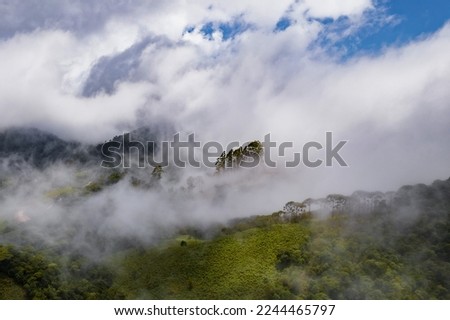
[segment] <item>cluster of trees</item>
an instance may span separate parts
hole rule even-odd
[[[217,172],[230,168],[238,168],[242,166],[244,167],[249,164],[253,165],[259,161],[259,159],[263,152],[263,146],[261,142],[256,140],[245,145],[235,149],[231,149],[227,152],[224,151],[221,155],[217,160],[215,164]]]
[[[178,241],[176,245],[128,257],[125,266],[126,273],[137,275],[136,280],[125,274],[122,282],[134,289],[127,296],[133,298],[138,287],[151,298],[236,299],[450,299],[450,179],[446,181],[437,181],[430,185],[405,186],[389,196],[390,200],[387,206],[379,205],[387,197],[377,193],[358,193],[358,197],[364,201],[354,202],[354,196],[330,195],[323,203],[332,209],[326,218],[315,218],[315,211],[309,209],[315,203],[310,198],[303,202],[289,202],[284,209],[271,215],[239,219],[220,229],[218,237],[208,240],[189,240],[182,249]],[[303,217],[302,219],[285,219],[286,212]],[[150,273],[136,273],[144,264]],[[139,287],[139,283],[149,283],[149,286]],[[372,204],[364,199],[375,199]]]
[[[354,195],[342,201],[342,195],[336,198],[344,205],[324,220],[314,219],[309,221],[310,241],[300,250],[285,252],[278,257],[277,267],[282,267],[281,281],[272,293],[272,297],[311,299],[450,299],[450,178],[446,181],[436,181],[431,185],[404,186],[394,193],[389,194],[391,199],[388,205],[374,205],[366,206],[360,211],[361,206],[346,206],[354,200]],[[375,204],[382,204],[386,197],[380,193],[364,194],[364,199],[376,199]]]
[[[310,222],[310,241],[301,250],[285,252],[278,257],[277,268],[281,269],[279,286],[275,287],[271,297],[289,299],[293,298],[308,299],[450,299],[450,262],[448,257],[449,239],[448,218],[430,219],[422,217],[414,222],[408,221],[409,226],[405,230],[395,216],[383,216],[374,212],[363,216],[354,216],[334,215],[325,220]]]
[[[306,204],[302,203],[304,202],[299,202],[291,201],[287,203],[286,204],[283,209],[284,212],[291,215],[297,215],[306,212],[307,208]]]
[[[114,299],[123,297],[118,291],[111,288],[113,283],[114,275],[110,267],[103,264],[94,263],[87,260],[80,255],[72,255],[68,257],[59,257],[54,253],[44,251],[31,247],[18,248],[13,246],[8,246],[0,245],[0,278],[8,278],[16,285],[20,286],[25,293],[25,298],[30,299]],[[7,288],[0,288],[1,291]]]
[[[284,221],[297,222],[301,221],[305,219],[309,219],[312,215],[309,199],[302,202],[291,201],[285,204],[282,211],[275,214],[279,217]]]
[[[162,177],[165,172],[161,166],[158,166],[150,170],[150,169],[145,172],[147,174],[141,174],[138,179],[130,170],[124,169],[101,169],[96,172],[95,178],[82,185],[71,185],[60,187],[50,190],[46,194],[46,196],[55,200],[66,200],[75,199],[81,196],[87,196],[99,192],[112,185],[116,184],[128,176],[130,181],[131,186],[135,187],[148,188],[155,186]],[[0,189],[1,187],[1,180],[0,182]]]
[[[136,240],[121,244],[119,238],[113,253],[124,252],[119,256],[115,255],[114,266],[110,261],[94,262],[72,249],[63,246],[48,248],[41,242],[19,239],[22,232],[0,222],[0,243],[5,243],[3,234],[15,234],[16,246],[0,244],[0,297],[21,297],[32,299],[107,299],[149,297],[153,298],[228,299],[450,299],[450,179],[443,181],[436,181],[430,185],[405,186],[390,195],[386,205],[364,205],[354,201],[355,195],[348,197],[335,195],[325,198],[338,205],[326,218],[315,218],[314,200],[308,199],[301,203],[289,202],[283,210],[269,215],[240,219],[208,231],[205,238],[196,228],[179,231],[189,237],[175,238],[172,246],[166,242],[159,248],[144,249]],[[388,198],[382,194],[364,194],[360,192],[357,199],[375,199],[379,204]],[[284,212],[291,212],[302,219],[283,219]],[[100,243],[106,239],[95,237],[96,243]],[[122,177],[114,175],[111,183]]]

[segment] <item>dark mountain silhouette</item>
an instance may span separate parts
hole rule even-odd
[[[71,141],[65,141],[50,133],[34,128],[9,128],[0,133],[0,158],[6,158],[11,157],[18,161],[22,160],[34,166],[41,168],[58,161],[69,162],[77,161],[86,162],[90,157],[88,149],[83,147],[80,143]]]
[[[111,142],[120,143],[120,147],[118,150],[121,154],[136,150],[132,148],[138,142],[145,146],[145,150],[146,154],[153,154],[157,149],[160,141],[167,136],[170,129],[167,125],[159,125],[151,127],[146,126],[121,135],[117,135],[110,140],[96,145],[89,145],[74,141],[67,141],[62,139],[51,133],[34,128],[15,127],[6,129],[0,132],[0,159],[10,159],[12,163],[20,164],[24,162],[38,168],[43,168],[56,162],[62,162],[68,164],[76,164],[99,163],[109,154],[107,148],[103,149],[106,153],[102,153],[102,149],[105,144],[111,144]],[[154,144],[147,144],[147,142],[153,142]]]

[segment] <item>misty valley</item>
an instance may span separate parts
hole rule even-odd
[[[101,144],[90,145],[68,141],[37,129],[25,128],[11,128],[0,132],[0,299],[450,299],[450,178],[445,177],[430,184],[405,185],[392,192],[356,191],[350,194],[325,194],[317,198],[294,198],[274,210],[264,202],[279,186],[296,187],[260,167],[245,169],[236,168],[237,164],[250,154],[258,156],[265,152],[258,140],[223,154],[216,162],[216,168],[198,169],[165,167],[145,168],[103,168],[98,164],[102,161]],[[131,132],[130,136],[135,140],[155,142],[155,148],[146,151],[157,153],[159,144],[173,129],[162,125],[158,127],[144,127]],[[116,136],[109,141],[118,141],[123,136]]]

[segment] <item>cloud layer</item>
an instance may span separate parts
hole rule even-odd
[[[354,188],[379,189],[395,188],[402,184],[444,178],[449,175],[450,94],[447,88],[450,81],[450,24],[434,34],[400,46],[387,47],[378,55],[356,55],[342,61],[345,53],[333,47],[335,43],[374,23],[390,23],[391,19],[376,3],[366,0],[281,1],[244,1],[232,4],[228,1],[196,1],[194,5],[181,1],[114,1],[96,1],[93,7],[91,1],[30,1],[21,2],[1,1],[0,43],[0,96],[0,128],[12,126],[33,126],[50,131],[64,138],[90,142],[103,141],[122,131],[167,118],[177,128],[188,132],[195,131],[201,139],[223,142],[261,139],[269,131],[277,141],[292,141],[299,146],[310,140],[323,141],[325,131],[333,131],[337,139],[350,140],[344,152],[349,168],[298,169],[288,175],[294,182],[288,196],[297,194],[295,185],[300,183],[299,193],[307,183],[311,195],[321,195],[325,192],[351,192]],[[277,25],[283,18],[285,23],[282,31]]]

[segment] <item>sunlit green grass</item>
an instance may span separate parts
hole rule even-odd
[[[185,239],[186,244],[177,241],[164,247],[151,249],[145,252],[133,252],[127,255],[124,259],[118,283],[122,291],[126,293],[128,298],[203,299],[258,299],[269,298],[279,281],[280,274],[276,269],[277,255],[283,252],[298,250],[307,239],[307,230],[303,224],[277,224],[264,228],[254,228],[228,235],[222,236],[209,241],[200,241],[193,239]]]

